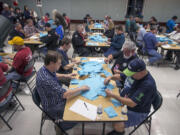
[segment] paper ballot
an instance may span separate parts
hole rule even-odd
[[[89,58],[89,61],[95,61],[100,62],[104,62],[104,58]]]
[[[69,109],[70,110],[87,118],[91,120],[96,120],[97,114],[97,108],[96,106],[83,101],[83,100],[78,99]]]
[[[33,40],[34,38],[34,40],[40,38],[38,36],[34,35],[29,38]]]
[[[165,48],[170,48],[171,46],[167,44],[163,45],[161,45]]]

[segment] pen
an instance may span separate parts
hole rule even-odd
[[[88,110],[86,103],[84,101],[84,104],[87,110]]]

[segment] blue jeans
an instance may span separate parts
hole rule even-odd
[[[6,77],[7,80],[15,80],[16,81],[21,79],[22,77],[23,76],[19,74],[15,71],[8,73],[8,75]],[[17,88],[17,84],[16,83],[12,83],[12,88],[16,89]]]
[[[125,128],[127,128],[138,125],[139,124],[145,119],[146,119],[146,118],[148,115],[148,113],[141,113],[135,112],[128,110],[127,115],[128,117],[128,121],[125,122]]]
[[[162,59],[161,53],[160,55],[156,50],[149,50],[147,51],[148,55],[150,55],[149,59],[149,63],[152,64]]]
[[[105,57],[107,57],[111,54],[117,53],[119,51],[113,47],[110,47],[104,54]]]

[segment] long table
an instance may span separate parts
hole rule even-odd
[[[176,43],[178,42],[173,41],[173,44],[168,44],[160,46],[161,50],[161,54],[164,55],[164,51],[166,50],[167,51],[172,51],[174,54],[176,58],[176,54],[177,52],[180,53],[180,44]],[[165,35],[156,35],[156,37],[168,37]],[[176,65],[177,63],[178,62],[173,63]],[[172,40],[174,39],[168,38]]]
[[[35,34],[35,35],[32,36],[37,36],[37,39],[34,39],[30,37],[31,38],[27,38],[24,40],[24,44],[30,48],[33,53],[38,47],[38,46],[43,44],[44,43],[39,40],[40,39],[40,35],[39,34]]]
[[[93,41],[88,38],[86,42],[86,46],[89,47],[109,47],[111,46],[106,43],[108,42],[97,42]],[[87,37],[92,36],[98,34],[99,34],[101,33],[92,33],[87,35],[89,36]],[[92,45],[88,45],[87,43],[92,43]],[[101,34],[103,36],[102,37],[106,38],[106,36],[105,36]],[[93,43],[94,43],[94,44],[93,45]]]
[[[101,104],[103,108],[110,107],[108,106],[113,106],[112,102],[111,102],[109,97],[107,97],[99,96],[96,100],[92,101],[87,99],[80,95],[77,96],[71,99],[68,99],[66,103],[65,108],[63,119],[64,121],[73,122],[82,122],[82,132],[84,135],[84,123],[91,122],[98,122],[103,123],[103,135],[105,131],[105,122],[120,122],[127,121],[128,119],[127,115],[123,115],[121,112],[122,107],[114,107],[115,110],[118,115],[118,116],[113,118],[109,118],[107,114],[103,111],[102,115],[102,119],[99,120],[97,119],[94,121],[91,120],[78,114],[71,111],[68,109],[79,99],[80,99],[84,101],[93,105],[98,106],[100,104]],[[119,92],[117,87],[115,81],[111,81],[110,83],[112,83],[115,88],[114,88],[112,92],[118,95],[119,95]],[[109,72],[111,72],[111,70],[108,66],[107,64],[103,64],[103,68]],[[72,89],[78,87],[78,85],[70,85],[69,88]],[[78,70],[73,70],[73,73],[77,73],[77,72],[82,69],[78,68],[76,69]],[[80,60],[80,57],[75,58],[78,60]],[[85,57],[89,59],[88,60],[93,57]],[[78,74],[77,79],[80,79],[79,75]],[[94,85],[96,85],[95,83]]]

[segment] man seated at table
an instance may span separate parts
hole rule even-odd
[[[171,40],[172,39],[179,44],[180,44],[180,24],[179,24],[176,29],[176,31],[174,31],[168,34],[168,36]],[[180,55],[179,51],[175,51],[176,57],[177,55],[175,70],[178,70],[180,67]],[[171,60],[172,56],[172,52],[170,51],[168,51],[166,56],[166,60],[167,59]]]
[[[115,74],[123,74],[123,71],[127,68],[129,63],[133,60],[139,57],[137,56],[135,50],[136,52],[136,46],[133,42],[129,41],[126,41],[123,46],[121,50],[117,53],[113,54],[111,54],[106,58],[105,59],[105,63],[108,63],[114,59],[116,59],[114,64],[111,69],[114,75],[107,77],[106,80],[109,81],[117,75]],[[116,83],[119,88],[122,88],[124,83],[123,81],[116,80]]]
[[[61,83],[67,85],[65,86],[69,86],[71,78],[74,77],[72,76],[76,74],[71,74],[74,66],[76,65],[74,64],[78,64],[81,62],[74,59],[70,58],[69,59],[67,53],[68,51],[71,47],[71,40],[65,37],[62,41],[62,45],[60,47],[57,51],[60,55],[61,53],[62,59],[61,65],[62,64],[60,68],[57,72],[61,74],[69,75],[69,77],[63,78],[60,79],[60,81]],[[71,63],[69,63],[69,60],[71,60]]]
[[[70,90],[71,89],[65,90],[67,89],[62,88],[62,86],[59,82],[59,74],[56,74],[56,71],[60,68],[61,64],[62,58],[57,52],[53,51],[49,51],[45,58],[44,62],[44,66],[40,68],[40,69],[37,74],[36,83],[37,90],[39,94],[41,101],[42,106],[45,112],[46,111],[54,120],[62,119],[66,102],[66,99],[68,99],[78,94],[82,91],[90,90],[88,86],[84,86]],[[63,129],[66,130],[70,129],[71,128],[75,125],[74,123],[66,122],[61,122],[60,124]],[[58,130],[55,131],[58,132]],[[57,134],[58,135],[61,133]]]
[[[180,40],[180,23],[178,26],[177,24],[176,30],[168,34],[167,36],[171,39],[175,41],[176,41]],[[168,50],[166,56],[166,58],[164,59],[171,61],[172,61],[172,51]]]
[[[16,103],[13,99],[12,101],[12,90],[11,86],[7,92],[6,91],[5,93],[3,89],[1,89],[3,85],[7,82],[6,77],[5,77],[3,72],[7,72],[8,70],[8,65],[4,63],[1,63],[0,61],[0,107],[5,107],[3,106],[7,104],[9,108],[15,107]],[[9,103],[9,104],[6,103],[10,102]]]
[[[152,26],[151,28],[150,26],[150,32],[148,32],[145,34],[143,39],[145,44],[145,49],[144,47],[145,52],[149,55],[149,59],[148,64],[152,65],[153,64],[160,62],[161,59],[162,61],[162,57],[161,54],[157,52],[158,47],[164,44],[167,44],[167,42],[158,42],[155,34],[157,34],[157,28]]]
[[[90,50],[89,49],[85,47],[86,42],[85,39],[85,35],[83,34],[84,30],[84,29],[83,25],[78,25],[75,32],[74,33],[72,37],[72,42],[74,50],[78,53],[79,56],[83,56],[86,57],[90,54]]]
[[[128,121],[126,122],[115,123],[113,126],[114,126],[114,130],[111,132],[107,134],[110,135],[122,135],[126,134],[124,129],[130,127],[138,125],[141,122],[147,117],[150,111],[152,102],[154,98],[157,91],[156,85],[155,81],[151,75],[150,72],[147,71],[146,66],[143,60],[139,59],[134,59],[129,63],[128,68],[122,72],[126,75],[122,76],[118,76],[113,79],[118,79],[125,80],[125,84],[124,88],[121,92],[120,95],[113,94],[112,91],[111,91],[107,89],[106,92],[107,96],[110,97],[114,98],[122,103],[122,104],[127,105],[128,109],[127,115],[128,117]],[[107,82],[104,83],[107,84]]]
[[[7,80],[20,80],[21,78],[30,76],[33,70],[33,67],[27,71],[24,71],[26,66],[27,66],[32,58],[32,53],[29,47],[26,47],[24,44],[24,40],[20,37],[17,36],[12,39],[13,40],[8,41],[8,44],[15,46],[14,47],[17,51],[17,52],[13,58],[13,62],[7,59],[5,59],[5,63],[9,64],[12,67],[7,76],[6,75]],[[16,87],[15,83],[14,85],[12,85],[13,88],[17,88]]]
[[[177,16],[173,16],[172,19],[168,20],[168,22],[166,24],[166,28],[167,28],[166,32],[168,33],[172,33],[170,32],[174,31],[176,24],[176,20],[179,18]]]
[[[111,54],[117,53],[122,47],[125,41],[125,38],[122,25],[120,25],[116,27],[116,35],[110,40],[112,41],[107,43],[111,46],[110,47],[104,54],[105,58],[106,57]]]
[[[39,30],[34,26],[33,21],[32,19],[29,19],[25,22],[27,23],[24,28],[24,30],[26,38],[28,38],[34,34],[39,33]]]
[[[9,37],[10,35],[9,40],[12,40],[14,38],[12,37],[18,36],[24,39],[25,37],[25,33],[23,29],[22,30],[22,25],[20,23],[16,23],[15,26],[15,27],[11,33],[10,32]]]
[[[56,51],[59,45],[58,46],[58,42],[59,36],[54,32],[56,31],[52,29],[50,24],[48,23],[45,24],[45,29],[48,33],[48,35],[44,37],[40,38],[40,41],[46,44],[46,45],[43,49],[43,53],[46,54],[48,50],[55,50]]]
[[[148,26],[148,23],[144,23],[142,27],[141,25],[138,30],[136,41],[137,43],[137,47],[141,50],[143,48],[143,44],[144,44],[143,38],[146,33],[146,30]]]

